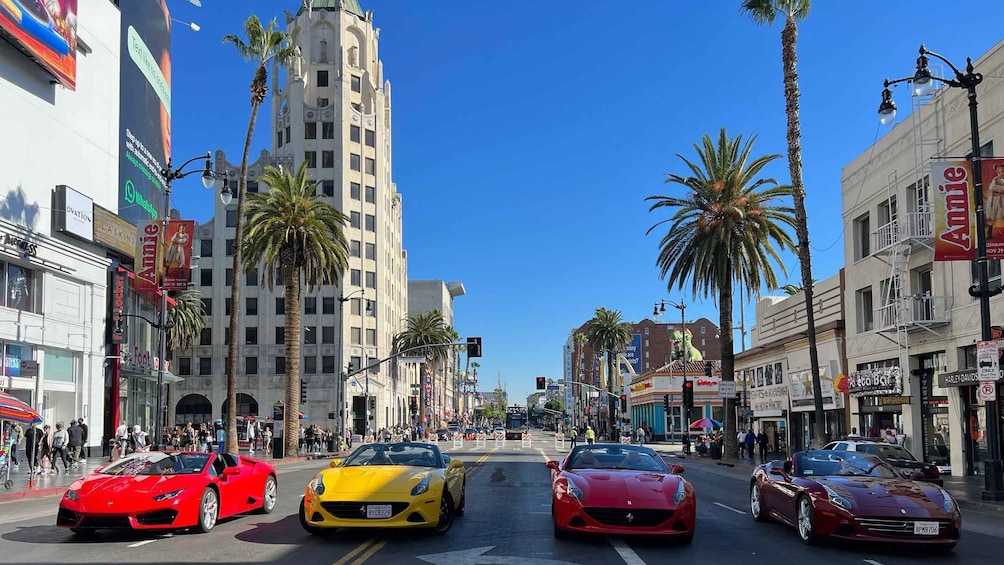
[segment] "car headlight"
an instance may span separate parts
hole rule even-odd
[[[685,487],[684,481],[682,479],[678,481],[678,486],[674,495],[673,500],[675,504],[679,504],[683,502],[686,496]]]
[[[177,490],[153,496],[153,500],[158,502],[172,499],[178,496],[182,493],[184,489],[179,489]]]
[[[73,489],[68,489],[65,493],[65,498],[72,501],[75,501],[79,499],[79,495],[77,491]]]
[[[584,499],[584,494],[582,490],[578,487],[572,479],[566,477],[567,487],[568,487],[567,491],[568,495],[574,499],[581,501]]]
[[[412,488],[411,493],[412,496],[417,496],[423,494],[427,492],[429,488],[431,478],[432,474],[426,474],[424,478]]]
[[[852,506],[851,501],[827,485],[822,485],[824,489],[827,493],[829,502],[834,505],[845,509],[846,510],[851,510]]]
[[[946,491],[942,489],[942,493],[944,500],[943,507],[945,511],[949,513],[953,513],[956,508],[956,504],[954,500],[950,494]]]
[[[325,487],[323,481],[323,475],[319,474],[310,482],[310,487],[313,492],[317,495],[322,495],[325,491]]]

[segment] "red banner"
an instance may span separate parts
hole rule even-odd
[[[982,173],[985,219],[985,227],[987,238],[987,258],[992,259],[1004,259],[1004,159],[983,159],[982,164]]]
[[[163,222],[159,220],[148,220],[138,225],[135,273],[134,286],[137,293],[146,294],[152,294],[157,292],[160,272],[160,253],[161,249],[160,236],[163,229]]]
[[[160,220],[149,220],[138,225],[135,290],[140,293],[155,293],[159,288],[167,291],[176,290],[185,290],[188,286],[193,242],[194,220],[169,220],[164,234],[164,222]]]

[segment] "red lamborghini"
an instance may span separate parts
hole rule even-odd
[[[206,533],[215,526],[218,519],[254,510],[269,513],[276,507],[277,483],[275,469],[265,462],[228,453],[221,454],[198,452],[143,452],[132,454],[98,469],[88,476],[74,482],[60,500],[56,526],[65,527],[78,534],[88,534],[100,529],[126,529],[139,530],[193,528]]]
[[[688,544],[693,540],[696,516],[696,499],[692,485],[680,476],[684,470],[681,464],[668,466],[654,450],[643,446],[612,444],[577,445],[562,462],[550,461],[546,464],[552,475],[552,509],[554,536],[560,538],[571,532],[625,535],[645,535],[670,536]]]
[[[954,498],[940,486],[922,480],[922,472],[907,480],[894,468],[876,456],[860,452],[816,450],[807,452],[796,452],[790,461],[774,461],[758,466],[752,474],[750,485],[750,513],[756,521],[764,521],[771,518],[796,528],[802,541],[811,544],[824,537],[915,544],[932,544],[946,550],[954,548],[960,538],[961,514]]]

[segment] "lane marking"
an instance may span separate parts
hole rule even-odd
[[[740,510],[734,508],[718,502],[713,502],[713,504],[725,509],[741,515],[745,515],[746,513],[744,511]]]
[[[537,448],[537,450],[544,459],[545,463],[550,461],[551,460],[544,451],[543,449],[539,448]]]
[[[875,560],[866,559],[862,560],[866,563],[868,563],[870,565],[884,565],[880,562]]]
[[[372,546],[364,553],[360,557],[354,561],[352,565],[360,565],[370,558],[386,544],[388,540],[381,540]]]
[[[476,471],[481,468],[482,464],[486,461],[491,454],[491,451],[483,455],[474,463],[469,468],[465,468],[465,477],[469,476]]]
[[[154,542],[158,540],[154,539],[147,539],[149,540],[145,540],[134,543],[126,546],[126,547],[131,548],[135,548],[143,546]]]
[[[646,565],[644,560],[636,553],[620,538],[609,538],[610,543],[625,563],[627,565]]]
[[[332,565],[344,565],[354,558],[358,554],[364,550],[369,546],[378,540],[378,538],[370,538],[362,543],[338,560]]]

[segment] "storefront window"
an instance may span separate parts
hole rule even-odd
[[[0,299],[0,306],[5,306],[9,308],[31,312],[37,312],[41,302],[38,298],[35,286],[35,273],[30,269],[11,263],[3,263],[4,276],[2,281],[3,295]]]
[[[76,357],[72,352],[52,349],[46,349],[44,352],[44,377],[46,381],[75,382],[76,361]]]
[[[8,342],[3,344],[4,360],[3,375],[10,377],[16,377],[20,376],[20,366],[22,360],[29,360],[33,359],[31,346],[23,345]]]

